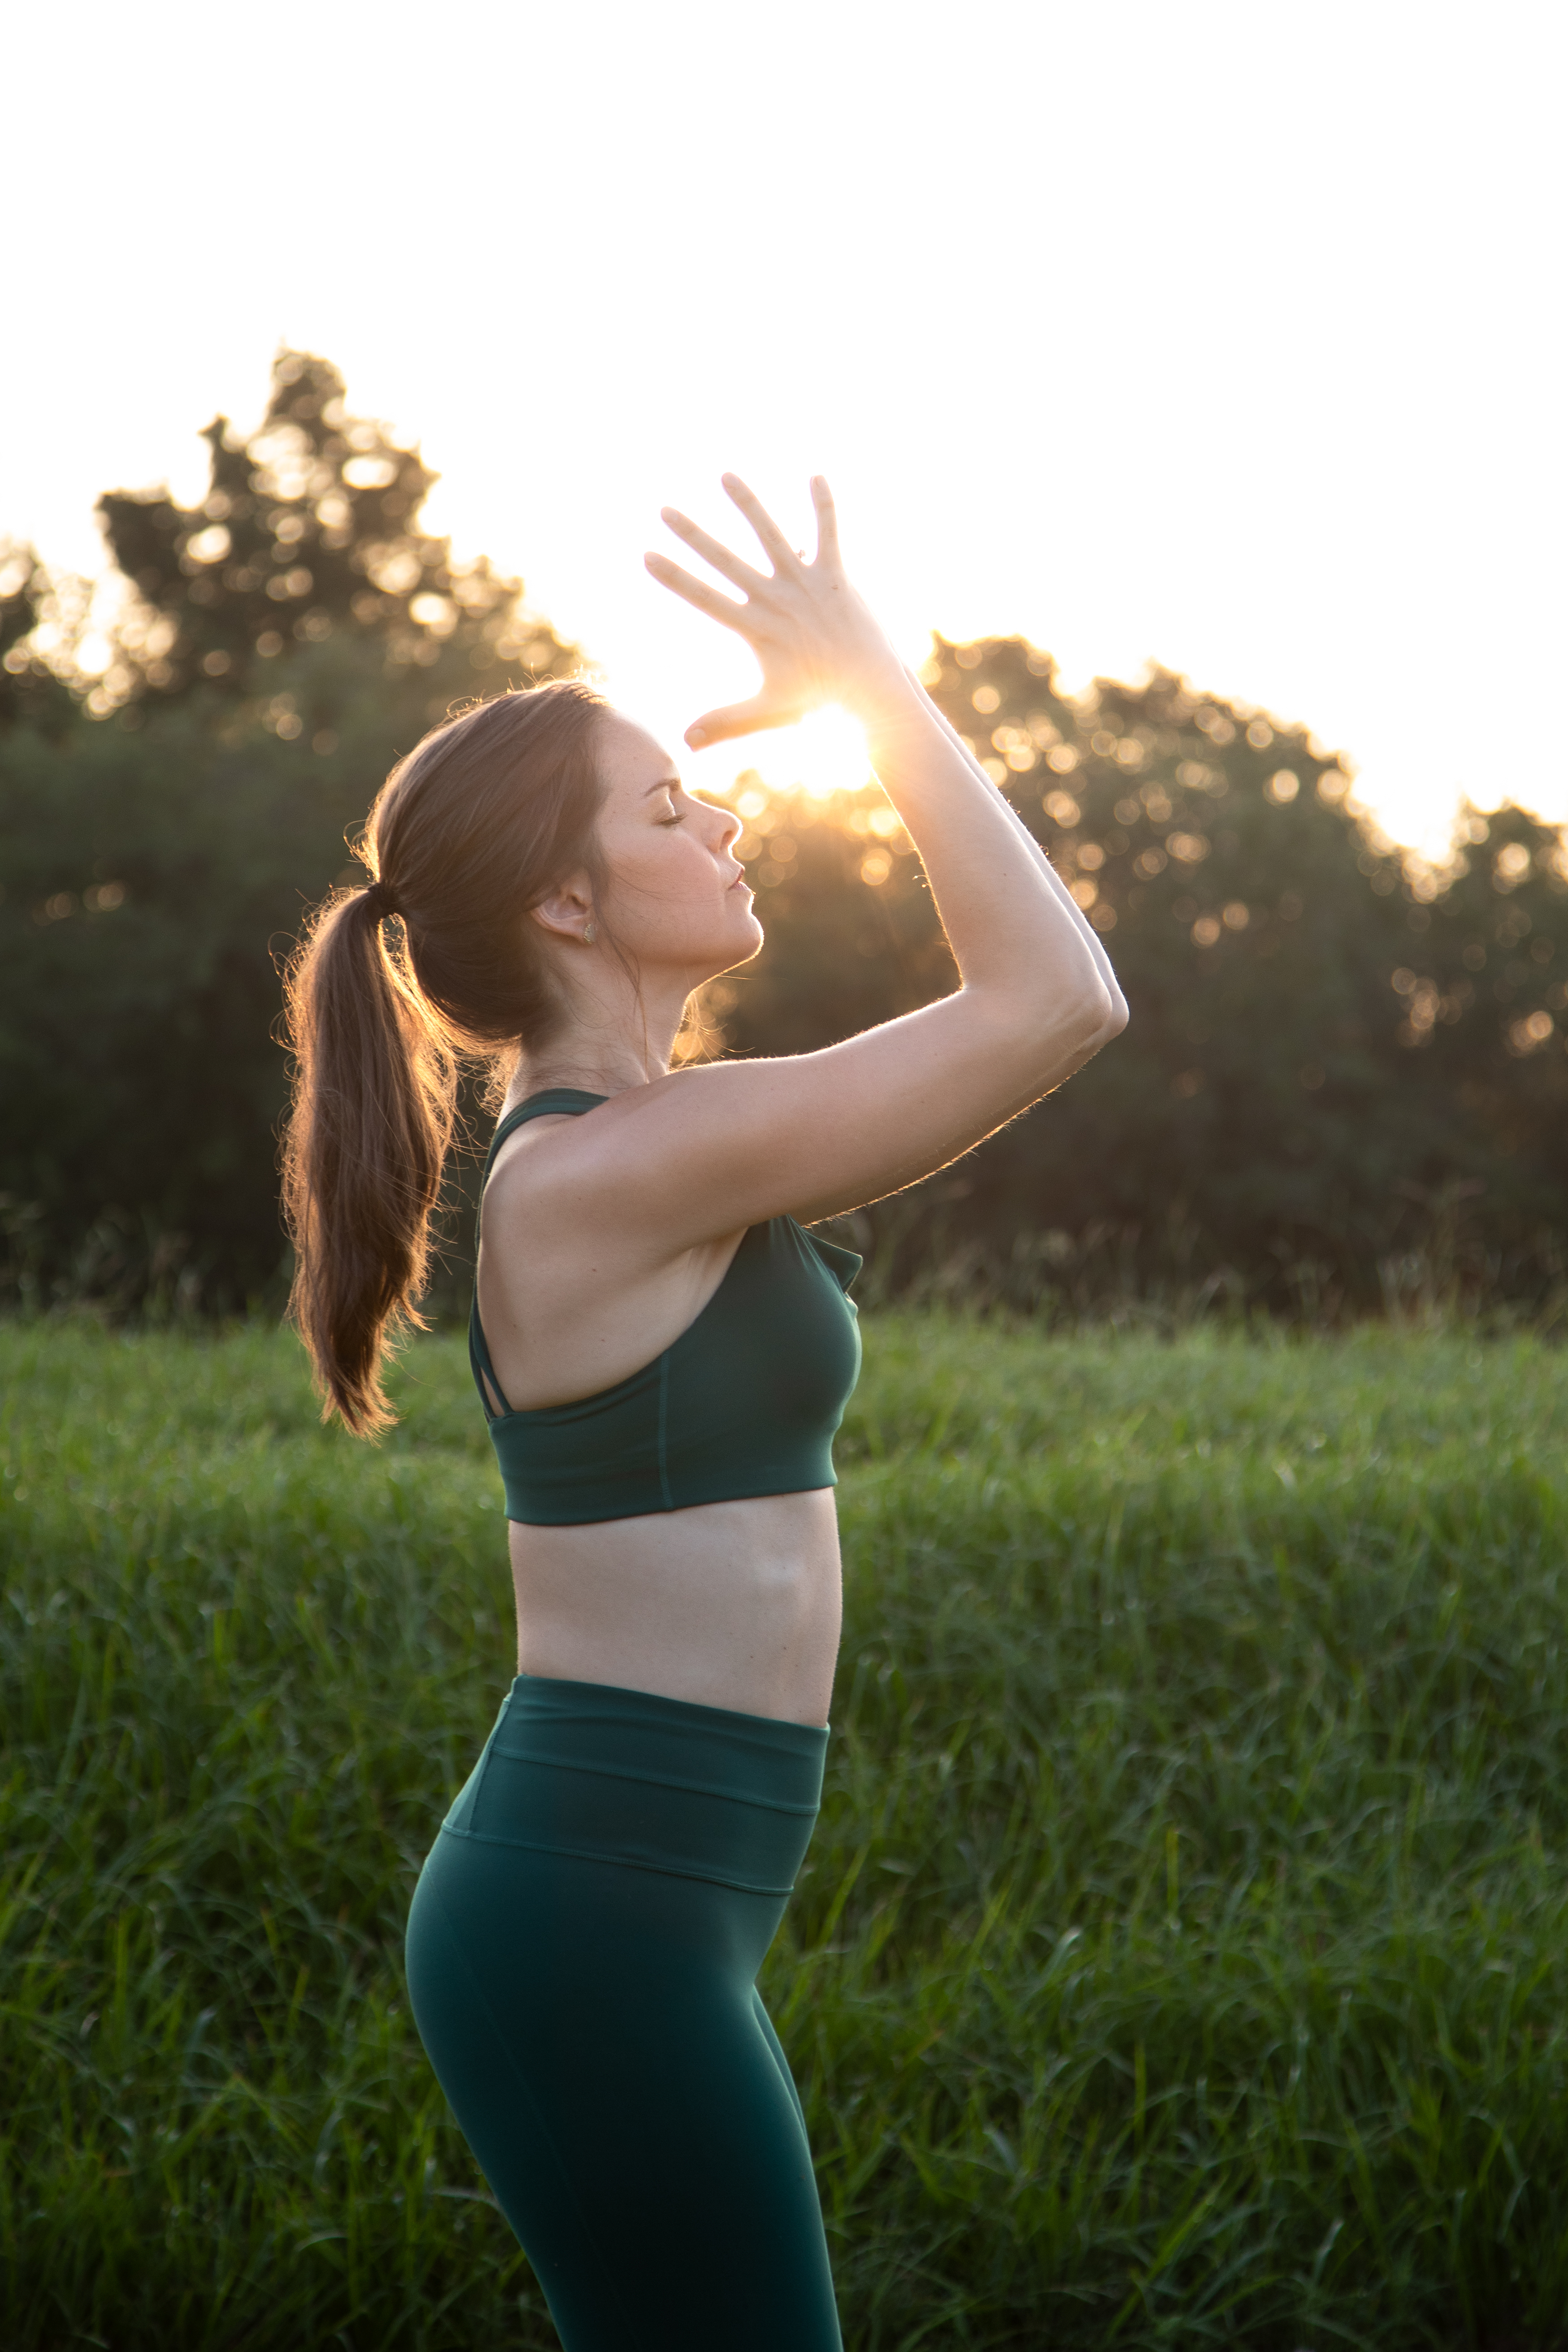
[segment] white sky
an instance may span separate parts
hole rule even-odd
[[[429,519],[527,578],[531,601],[606,667],[612,691],[671,740],[700,709],[750,690],[745,653],[654,586],[639,564],[667,500],[720,520],[719,472],[736,467],[804,533],[811,470],[834,480],[853,572],[911,656],[934,625],[952,636],[1021,632],[1058,654],[1072,683],[1163,659],[1206,688],[1305,721],[1361,764],[1363,794],[1405,838],[1440,839],[1457,791],[1568,816],[1558,665],[1563,635],[1563,9],[1524,0],[1325,0],[1310,7],[1247,0],[874,5],[868,0],[683,0],[426,6],[42,5],[8,19],[6,342],[0,384],[0,524],[64,566],[101,568],[91,503],[106,487],[198,488],[209,415],[255,422],[279,341],[333,358],[357,410],[391,419],[444,475]],[[730,748],[686,762],[693,782],[721,782],[744,761]]]

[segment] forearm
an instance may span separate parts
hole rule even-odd
[[[1005,793],[989,777],[972,751],[912,671],[906,671],[912,688],[979,782],[1000,803],[1036,865],[1042,870],[1052,891],[1069,914],[1087,944],[1121,1018],[1125,1019],[1126,1008],[1112,964],[1100,937],[1078,906],[1044,848],[1021,818]]]
[[[1002,794],[968,754],[915,679],[901,672],[895,687],[884,678],[857,701],[857,711],[866,727],[875,770],[920,853],[964,985],[1025,1003],[1079,1001],[1114,1026],[1121,1001],[1102,950],[1037,845]]]

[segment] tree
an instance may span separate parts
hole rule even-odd
[[[276,1138],[287,1073],[276,1042],[279,962],[309,908],[337,882],[359,876],[344,847],[395,758],[474,692],[579,667],[581,659],[485,564],[454,568],[444,542],[419,535],[418,505],[433,478],[416,456],[346,415],[340,379],[325,362],[286,352],[276,365],[267,423],[241,447],[220,419],[209,431],[214,488],[200,508],[184,511],[163,494],[103,501],[111,539],[137,589],[110,675],[79,703],[27,643],[44,586],[16,561],[3,578],[0,708],[0,1181],[45,1290],[91,1246],[112,1256],[122,1297],[180,1261],[213,1305],[237,1304],[272,1278],[283,1250],[277,1204]]]
[[[1540,1303],[1563,1288],[1568,1253],[1568,857],[1561,835],[1517,808],[1464,813],[1455,859],[1436,872],[1400,854],[1356,808],[1348,768],[1305,732],[1164,672],[1065,696],[1049,656],[1016,638],[964,646],[933,640],[930,688],[1046,848],[1113,951],[1133,1013],[1129,1033],[1054,1098],[947,1171],[868,1215],[864,1233],[894,1287],[934,1268],[1001,1297],[1225,1285],[1282,1309],[1448,1288]],[[353,874],[343,845],[395,758],[473,690],[574,669],[580,660],[485,562],[462,569],[418,521],[431,476],[417,454],[348,412],[341,379],[325,361],[283,352],[257,434],[210,425],[211,488],[190,510],[161,492],[102,501],[111,543],[134,584],[110,672],[76,699],[38,651],[37,616],[68,621],[77,603],[20,549],[0,558],[0,1224],[26,1232],[45,1286],[94,1236],[119,1257],[121,1296],[182,1260],[215,1305],[253,1296],[279,1265],[274,1145],[284,1089],[277,965],[311,903]],[[735,788],[769,937],[761,959],[706,992],[709,1045],[752,1054],[804,1052],[917,1005],[951,985],[953,969],[912,846],[877,786],[825,803],[746,777]]]
[[[900,1235],[903,1272],[944,1253],[1004,1292],[1026,1296],[1047,1276],[1103,1282],[1091,1262],[1114,1258],[1125,1283],[1228,1281],[1278,1305],[1332,1294],[1371,1304],[1394,1265],[1442,1231],[1451,1254],[1460,1203],[1473,1274],[1538,1297],[1552,1276],[1562,1224],[1562,1094],[1568,1077],[1552,977],[1568,947],[1568,884],[1559,836],[1512,809],[1491,819],[1492,867],[1436,876],[1405,859],[1356,813],[1347,768],[1306,734],[1156,670],[1139,687],[1102,679],[1076,700],[1060,694],[1052,660],[1018,639],[960,646],[937,638],[925,675],[935,698],[1011,798],[1111,947],[1133,1015],[1128,1034],[1051,1102],[870,1222]],[[770,937],[754,978],[728,982],[718,1005],[726,1041],[742,1052],[806,1049],[940,992],[952,977],[933,909],[908,844],[868,796],[857,813],[864,838],[805,830],[763,905]],[[1512,940],[1496,1003],[1468,980],[1481,931]],[[805,806],[798,794],[752,820],[753,849],[769,846],[757,824],[798,832]]]
[[[203,685],[235,698],[262,692],[268,668],[289,647],[319,646],[338,635],[375,641],[395,667],[458,669],[470,685],[512,663],[541,677],[577,665],[576,653],[521,614],[520,583],[496,575],[486,560],[458,567],[447,541],[421,530],[420,509],[437,476],[374,421],[350,416],[342,376],[326,360],[285,350],[274,362],[269,399],[260,429],[244,438],[220,415],[204,431],[210,452],[210,488],[197,507],[183,509],[164,492],[105,494],[98,508],[115,562],[137,593],[119,633],[121,693],[127,698],[177,698]],[[324,705],[300,715],[301,728],[332,724],[333,712]]]
[[[31,548],[0,541],[0,731],[25,723],[55,739],[69,728],[75,714],[75,701],[67,685],[38,651],[34,639],[50,596],[51,583]]]

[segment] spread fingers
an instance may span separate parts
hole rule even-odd
[[[743,628],[745,608],[694,577],[659,552],[647,551],[644,558],[646,568],[658,582],[721,625],[737,629]]]
[[[794,572],[799,569],[800,552],[792,546],[780,528],[747,485],[737,475],[727,473],[721,478],[726,493],[748,520],[780,572]]]
[[[661,519],[669,530],[726,579],[750,594],[767,585],[763,576],[679,510],[670,507],[661,509]]]

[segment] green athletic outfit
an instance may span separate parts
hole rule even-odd
[[[841,2352],[822,2219],[800,2100],[754,1983],[802,1861],[819,1801],[827,1730],[602,1685],[518,1675],[471,1776],[451,1808],[416,1889],[406,1937],[409,1988],[420,2035],[462,2129],[539,2277],[566,2352]],[[710,1304],[658,1360],[598,1395],[557,1407],[513,1412],[496,1381],[475,1305],[469,1348],[503,1474],[508,1517],[528,1524],[576,1524],[835,1484],[830,1444],[860,1364],[855,1310],[845,1292],[861,1261],[778,1217],[748,1231]],[[605,1097],[560,1089],[531,1097],[499,1126],[490,1154],[527,1118],[588,1111]]]

